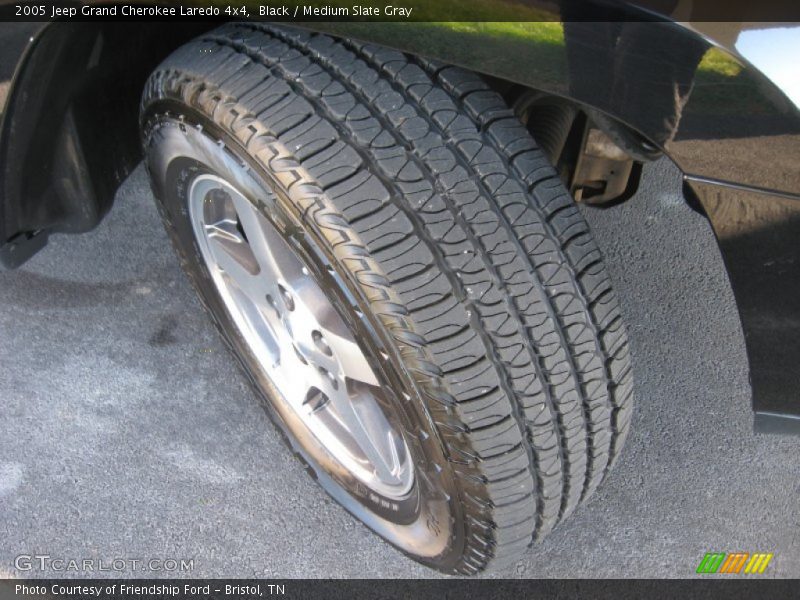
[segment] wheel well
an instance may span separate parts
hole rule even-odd
[[[630,198],[638,188],[643,163],[651,161],[663,155],[656,146],[626,125],[574,100],[496,78],[483,76],[485,80],[504,97],[515,114],[526,126],[577,201],[606,206],[614,205]]]

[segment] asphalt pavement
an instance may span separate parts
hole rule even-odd
[[[40,569],[17,556],[47,555],[54,559],[126,560],[125,570],[96,572],[96,576],[295,577],[431,577],[437,574],[400,555],[333,502],[308,476],[285,447],[195,299],[161,228],[143,169],[139,168],[120,189],[112,212],[95,231],[79,236],[55,235],[44,250],[16,272],[0,273],[0,577],[93,575]],[[629,327],[637,392],[633,431],[615,471],[585,507],[498,577],[691,577],[705,552],[774,552],[764,577],[800,577],[800,438],[753,434],[746,358],[732,294],[712,234],[705,220],[687,207],[680,194],[680,175],[670,163],[662,161],[646,168],[641,191],[627,204],[604,210],[585,210],[606,259]],[[192,560],[191,572],[142,571],[142,562],[152,560]]]

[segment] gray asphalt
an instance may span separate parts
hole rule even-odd
[[[193,577],[428,577],[436,574],[401,556],[336,505],[308,477],[283,444],[195,300],[162,231],[142,168],[122,186],[111,214],[94,232],[81,236],[53,236],[50,245],[19,271],[0,275],[0,576],[52,576],[60,573],[15,570],[18,555],[47,554],[54,558],[194,559]],[[800,577],[800,438],[753,435],[742,336],[724,270],[709,227],[681,200],[679,173],[665,160],[646,169],[642,189],[629,203],[610,209],[585,211],[608,262],[629,327],[638,393],[632,433],[618,467],[590,502],[542,543],[529,550],[512,569],[493,576],[528,577],[690,577],[706,551],[774,552],[765,576]],[[121,574],[150,577],[159,573],[126,570]]]

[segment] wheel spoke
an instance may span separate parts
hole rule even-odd
[[[345,377],[352,380],[362,382],[368,385],[377,387],[380,385],[371,366],[363,352],[356,342],[349,335],[343,336],[324,329],[325,338],[338,362]]]
[[[335,416],[348,431],[371,465],[375,470],[375,475],[385,482],[399,482],[396,472],[397,466],[393,460],[392,452],[390,448],[389,432],[385,426],[385,420],[382,415],[375,415],[368,403],[354,402],[345,389],[334,393],[329,396]]]
[[[240,224],[255,257],[262,270],[268,273],[270,277],[276,280],[291,281],[302,274],[302,263],[296,258],[280,235],[253,203],[243,196],[233,193],[232,198]]]
[[[231,291],[232,295],[236,298],[241,308],[240,315],[251,331],[260,333],[253,340],[251,348],[261,361],[274,366],[279,365],[282,357],[281,346],[275,336],[271,334],[270,325],[263,311],[244,294],[234,282]]]
[[[266,287],[260,272],[253,273],[246,257],[250,251],[247,247],[247,243],[240,239],[236,242],[230,242],[228,237],[209,236],[210,245],[217,265],[238,288],[244,294],[253,302],[260,304],[264,302]]]

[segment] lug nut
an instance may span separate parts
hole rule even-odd
[[[328,378],[334,390],[338,390],[338,381],[334,375],[324,368],[320,367],[319,370],[324,376]]]
[[[327,396],[317,388],[312,387],[308,392],[304,401],[303,404],[308,407],[312,413],[322,409],[327,404],[329,400]]]
[[[281,313],[274,298],[271,295],[267,294],[266,297],[266,301],[275,312],[279,320],[281,317]]]
[[[294,310],[295,307],[293,298],[289,291],[283,286],[279,284],[278,288],[284,303],[286,307],[290,312]]]
[[[315,329],[312,333],[312,338],[314,343],[319,350],[324,354],[328,356],[332,356],[332,351],[329,345],[328,345],[321,332]]]

